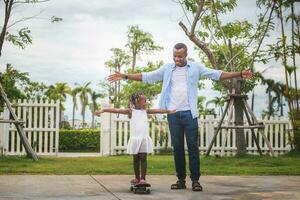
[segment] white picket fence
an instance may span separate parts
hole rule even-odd
[[[19,119],[25,122],[24,130],[30,144],[38,155],[55,155],[58,153],[59,141],[59,102],[50,101],[24,100],[18,100],[18,102],[13,104],[15,112]],[[16,129],[14,124],[0,124],[0,149],[2,154],[9,155],[25,155],[25,149],[21,144],[19,135]],[[0,118],[5,119],[9,119],[9,112],[6,108],[3,113],[1,113]]]
[[[19,101],[14,104],[15,111],[20,120],[25,122],[24,130],[31,145],[38,155],[58,155],[59,151],[59,102],[49,101]],[[127,144],[130,134],[129,119],[123,115],[118,116],[115,114],[105,113],[101,115],[101,124],[100,155],[103,156],[121,154],[125,152]],[[288,119],[273,118],[260,120],[265,124],[264,134],[266,134],[276,154],[281,154],[290,151],[289,141],[291,136],[289,134],[290,125]],[[24,155],[25,151],[20,142],[20,138],[16,130],[14,125],[4,124],[0,124],[0,154],[11,155]],[[167,121],[150,120],[150,135],[153,141],[156,153],[172,146]],[[199,149],[201,154],[205,153],[212,139],[215,130],[220,120],[208,115],[206,118],[200,117],[198,121],[199,125]],[[219,134],[210,154],[218,154],[221,152],[223,140],[227,137],[224,149],[226,155],[234,155],[236,152],[236,142],[235,144],[236,135],[234,130],[228,132],[226,137],[225,130],[222,130],[222,134]],[[247,151],[251,154],[257,154],[258,152],[249,129],[246,129],[245,132],[247,144]],[[258,136],[261,149],[264,153],[268,152],[267,146],[259,133],[255,129],[255,134]],[[5,112],[0,114],[0,118],[9,119],[9,113],[6,109]],[[111,107],[109,104],[102,103],[102,108]]]
[[[104,113],[101,117],[101,152],[100,150],[101,156],[121,154],[125,153],[127,144],[130,134],[129,119],[123,115],[118,116],[115,114]],[[289,134],[290,124],[287,119],[273,118],[268,119],[258,120],[266,125],[264,131],[272,146],[275,154],[281,154],[290,151],[289,141],[290,141]],[[153,141],[155,152],[158,152],[163,149],[171,147],[170,133],[168,128],[168,124],[166,120],[161,121],[153,120],[155,121],[150,120],[149,123],[150,133],[149,133]],[[207,153],[206,152],[219,122],[219,119],[209,116],[205,118],[203,116],[198,119],[199,129],[199,150],[201,154]],[[229,130],[227,135],[224,133],[227,132],[223,129],[221,134],[218,135],[217,139],[212,148],[211,154],[220,154],[222,147],[223,141],[227,136],[227,139],[224,147],[225,155],[232,155],[236,154],[236,137],[235,130]],[[258,154],[257,148],[252,137],[250,129],[245,129],[245,134],[247,146],[247,152],[250,154]],[[268,148],[261,135],[255,129],[255,133],[258,138],[261,149],[265,154],[268,153]]]

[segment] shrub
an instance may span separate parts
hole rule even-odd
[[[159,149],[159,152],[158,150],[157,154],[162,155],[173,155],[173,148],[171,147],[166,147],[168,148],[163,148]]]
[[[91,129],[73,130],[67,130],[61,129],[59,134],[59,148],[60,152],[99,152],[100,148],[100,131],[95,129]]]

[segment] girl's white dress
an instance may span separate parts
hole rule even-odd
[[[152,140],[149,135],[149,126],[147,114],[146,110],[140,109],[142,110],[132,109],[132,113],[130,121],[130,136],[127,147],[127,152],[128,154],[149,153],[153,153],[153,144]]]

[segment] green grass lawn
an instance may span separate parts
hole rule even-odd
[[[132,156],[126,156],[96,157],[92,158],[68,158],[42,157],[36,162],[31,159],[25,157],[9,156],[0,156],[0,174],[133,174],[132,161]],[[201,157],[201,169],[202,175],[300,175],[300,154],[288,155],[275,157],[263,156],[228,157],[221,158],[213,157]],[[175,174],[173,159],[173,156],[151,155],[153,156],[148,156],[148,174],[173,175]]]

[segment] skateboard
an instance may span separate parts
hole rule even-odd
[[[130,190],[131,191],[135,193],[133,194],[150,194],[151,191],[150,190],[151,185],[147,183],[143,184],[139,184],[131,185]]]

